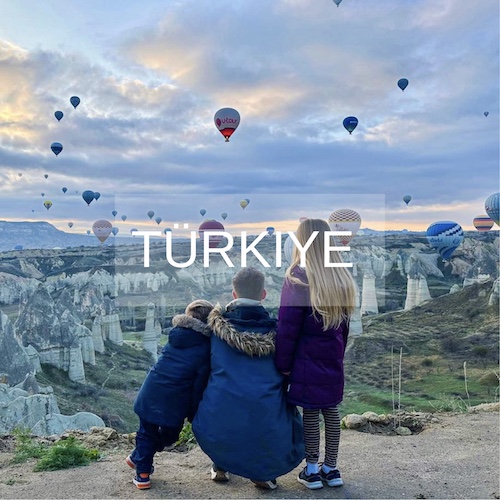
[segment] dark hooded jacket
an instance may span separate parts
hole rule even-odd
[[[164,347],[160,357],[148,374],[135,400],[134,410],[142,420],[161,426],[176,427],[182,427],[185,417],[192,421],[208,379],[210,368],[210,329],[206,324],[199,320],[185,314],[174,316],[172,321],[174,328],[170,331],[168,343]]]
[[[303,432],[301,419],[295,406],[287,404],[284,390],[283,377],[276,368],[274,362],[274,341],[276,320],[269,317],[268,312],[256,301],[238,299],[223,309],[219,304],[210,314],[208,324],[212,328],[211,347],[211,375],[193,423],[193,430],[197,440],[204,452],[221,468],[240,476],[263,481],[273,479],[288,472],[297,466],[304,458]]]
[[[349,329],[349,322],[342,322],[338,328],[333,328],[323,331],[323,321],[314,317],[311,305],[305,270],[298,267],[291,272],[306,285],[296,284],[286,279],[282,289],[278,320],[278,328],[276,340],[276,366],[281,373],[290,372],[287,398],[289,402],[308,409],[328,408],[338,405],[343,400],[344,378],[344,369],[343,362]]]

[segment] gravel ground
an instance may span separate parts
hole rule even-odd
[[[164,452],[157,455],[151,490],[138,491],[132,483],[132,473],[123,460],[132,448],[124,446],[106,453],[102,460],[89,466],[61,471],[32,473],[33,463],[9,465],[10,453],[0,453],[0,499],[73,499],[108,498],[155,499],[166,498],[199,499],[304,498],[335,499],[360,498],[367,499],[446,498],[481,499],[500,498],[499,472],[500,468],[500,425],[499,412],[473,414],[439,415],[439,423],[434,423],[419,434],[408,436],[373,435],[350,430],[342,430],[339,464],[345,483],[342,487],[309,491],[296,481],[296,477],[301,467],[278,479],[279,487],[273,491],[258,490],[249,480],[234,476],[225,484],[215,483],[209,479],[210,461],[198,447],[186,453]]]

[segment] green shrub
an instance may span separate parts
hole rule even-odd
[[[65,440],[60,441],[48,449],[38,462],[34,470],[37,471],[49,471],[69,468],[79,466],[87,465],[92,461],[98,460],[101,457],[99,451],[95,449],[87,449],[72,436]]]
[[[13,463],[22,463],[31,458],[41,458],[47,450],[47,446],[43,444],[33,442],[29,430],[20,427],[13,430],[13,434],[15,438],[15,444],[14,457],[12,460]]]
[[[192,430],[191,424],[188,422],[186,422],[183,427],[180,434],[177,443],[176,441],[176,446],[180,446],[193,447],[197,442]]]

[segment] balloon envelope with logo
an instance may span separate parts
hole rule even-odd
[[[214,122],[217,128],[220,132],[225,138],[228,143],[229,139],[239,125],[240,121],[240,115],[238,111],[232,108],[222,108],[216,112],[214,118]]]
[[[458,223],[451,221],[437,221],[429,226],[426,232],[427,239],[432,248],[436,249],[443,259],[448,260],[455,250],[461,243],[464,237],[462,228]]]
[[[357,126],[358,124],[358,120],[357,118],[353,116],[348,116],[350,117],[346,117],[343,121],[343,125],[346,130],[351,134]]]

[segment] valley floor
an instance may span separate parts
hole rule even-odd
[[[132,483],[132,473],[123,460],[131,450],[131,446],[107,452],[102,460],[86,467],[53,472],[32,472],[33,464],[8,465],[9,453],[0,453],[0,499],[85,499],[98,498],[139,499],[181,498],[185,499],[258,498],[358,498],[365,499],[442,498],[481,499],[500,498],[499,472],[500,450],[500,423],[498,411],[492,413],[437,415],[440,423],[434,423],[418,435],[402,436],[373,435],[350,430],[342,430],[339,466],[343,474],[345,485],[339,488],[328,488],[312,491],[306,489],[295,480],[301,467],[278,479],[279,488],[274,491],[257,490],[249,480],[233,476],[228,484],[213,483],[209,473],[211,462],[198,447],[186,453],[164,452],[157,455],[151,490],[138,491]]]

